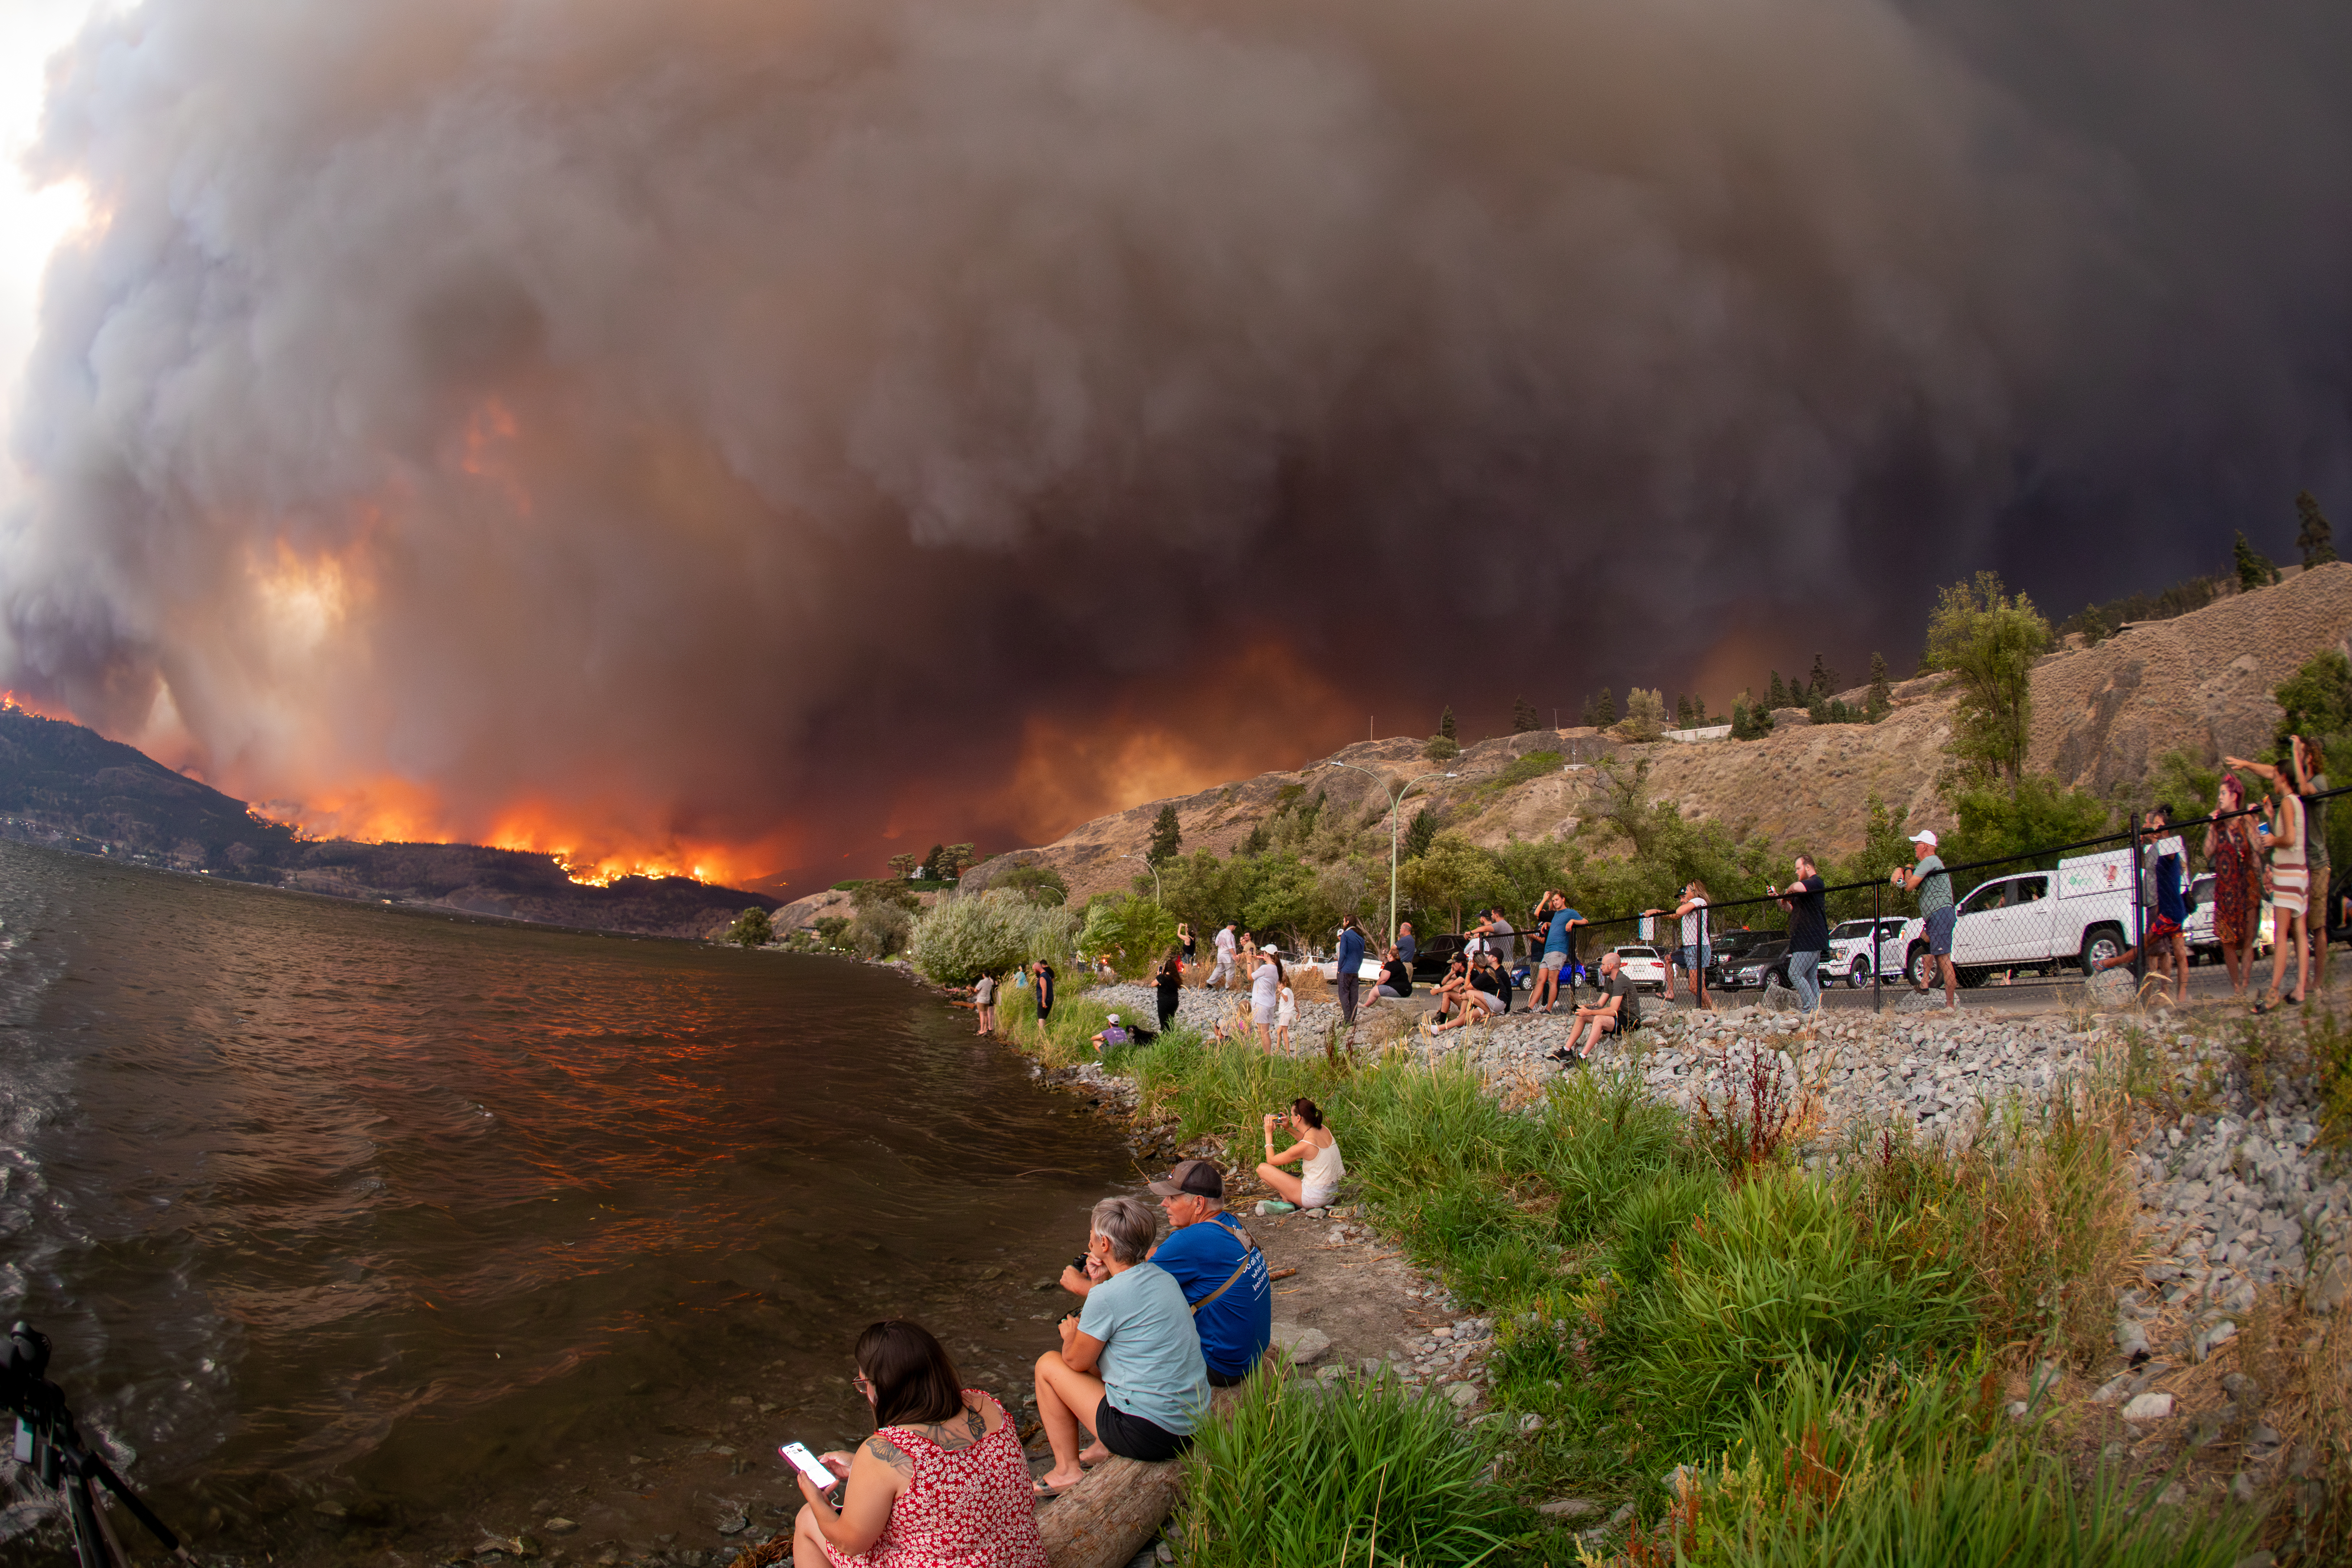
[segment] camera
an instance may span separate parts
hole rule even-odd
[[[179,1541],[100,1457],[84,1447],[62,1389],[46,1377],[53,1349],[48,1338],[21,1320],[9,1327],[6,1357],[0,1364],[0,1407],[16,1415],[17,1423],[13,1458],[30,1471],[33,1482],[55,1491],[66,1512],[73,1538],[75,1560],[83,1568],[103,1568],[125,1561],[120,1546],[96,1510],[92,1485],[103,1488],[170,1551],[186,1560]]]

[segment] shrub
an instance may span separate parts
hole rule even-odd
[[[1456,741],[1448,736],[1437,735],[1431,738],[1422,750],[1424,759],[1436,762],[1452,761],[1459,755],[1461,748]]]
[[[1097,953],[1109,953],[1118,973],[1125,979],[1139,979],[1153,969],[1163,953],[1175,943],[1176,918],[1155,901],[1137,895],[1121,899],[1104,895],[1089,902],[1077,945],[1089,961]]]
[[[863,956],[878,959],[890,956],[905,950],[914,925],[913,915],[896,903],[878,902],[859,910],[850,921],[847,935],[850,945]]]
[[[1066,955],[1074,917],[1060,907],[1033,903],[1017,892],[994,887],[986,892],[940,898],[914,927],[907,949],[918,970],[939,984],[963,984],[985,973],[1001,974],[1037,957],[1057,962]]]
[[[774,933],[768,911],[763,908],[753,906],[745,910],[721,939],[748,948],[763,945],[772,940]]]
[[[1496,1560],[1526,1521],[1526,1513],[1483,1474],[1489,1453],[1457,1429],[1450,1405],[1345,1384],[1311,1388],[1261,1375],[1246,1382],[1237,1402],[1202,1428],[1186,1460],[1186,1496],[1171,1529],[1187,1568],[1264,1568],[1267,1564],[1363,1563],[1463,1568]]]

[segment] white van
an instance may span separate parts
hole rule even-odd
[[[1830,951],[1821,972],[1825,978],[1843,978],[1850,987],[1859,988],[1871,983],[1874,972],[1900,977],[1906,951],[1902,939],[1906,922],[1900,916],[1878,919],[1877,953],[1874,959],[1871,918],[1843,921],[1829,932]]]
[[[1963,984],[1978,984],[1995,969],[2034,968],[2052,973],[2063,966],[2089,970],[2131,946],[2133,868],[2128,847],[2061,860],[2056,871],[2033,870],[1994,879],[1976,887],[1958,907],[1951,956]],[[1931,983],[1924,922],[1915,916],[1903,929],[1904,973],[1918,986]]]

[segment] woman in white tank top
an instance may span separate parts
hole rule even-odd
[[[1301,1098],[1294,1101],[1289,1115],[1268,1114],[1265,1120],[1266,1162],[1257,1166],[1257,1174],[1286,1201],[1300,1208],[1321,1207],[1333,1201],[1345,1171],[1334,1134],[1323,1126],[1320,1111],[1311,1100]],[[1292,1147],[1277,1153],[1274,1146],[1276,1126],[1287,1125],[1300,1140]],[[1302,1161],[1301,1175],[1294,1176],[1278,1167]]]

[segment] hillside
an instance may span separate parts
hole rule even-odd
[[[722,930],[747,906],[775,907],[773,897],[682,879],[625,878],[602,888],[573,883],[551,855],[446,844],[377,844],[301,840],[291,827],[258,817],[244,803],[164,767],[132,747],[108,740],[83,726],[0,708],[0,837],[105,855],[128,861],[356,899],[429,904],[478,914],[639,934],[702,938]]]
[[[1542,730],[1471,743],[1450,767],[1459,777],[1426,786],[1454,826],[1483,845],[1576,833],[1594,786],[1590,763],[1609,757],[1649,760],[1653,798],[1675,803],[1688,818],[1712,818],[1834,855],[1858,849],[1873,793],[1921,826],[1942,825],[1936,781],[1944,768],[1954,700],[1931,676],[1895,686],[1895,710],[1878,725],[1811,726],[1801,710],[1780,710],[1775,732],[1762,741],[1625,743],[1589,728]],[[2279,714],[2269,691],[2315,653],[2335,646],[2352,655],[2352,564],[2334,563],[2297,574],[2274,587],[2232,595],[2175,619],[2135,625],[2093,647],[2073,647],[2046,656],[2034,671],[2030,766],[2104,794],[2138,783],[2165,752],[2183,748],[2207,760],[2265,748]],[[1161,806],[1175,805],[1185,853],[1204,847],[1226,856],[1297,790],[1327,790],[1330,805],[1385,812],[1387,796],[1360,773],[1321,768],[1266,773],[1167,801],[1155,800],[1083,824],[1050,845],[996,857],[966,873],[975,886],[1009,865],[1041,860],[1061,870],[1076,900],[1128,887],[1139,866],[1118,857],[1141,853]],[[1346,747],[1336,760],[1400,779],[1436,770],[1420,755],[1423,740],[1402,737]],[[1533,779],[1501,786],[1497,776],[1521,755],[1558,751],[1564,765]],[[1842,694],[1859,706],[1863,690]]]

